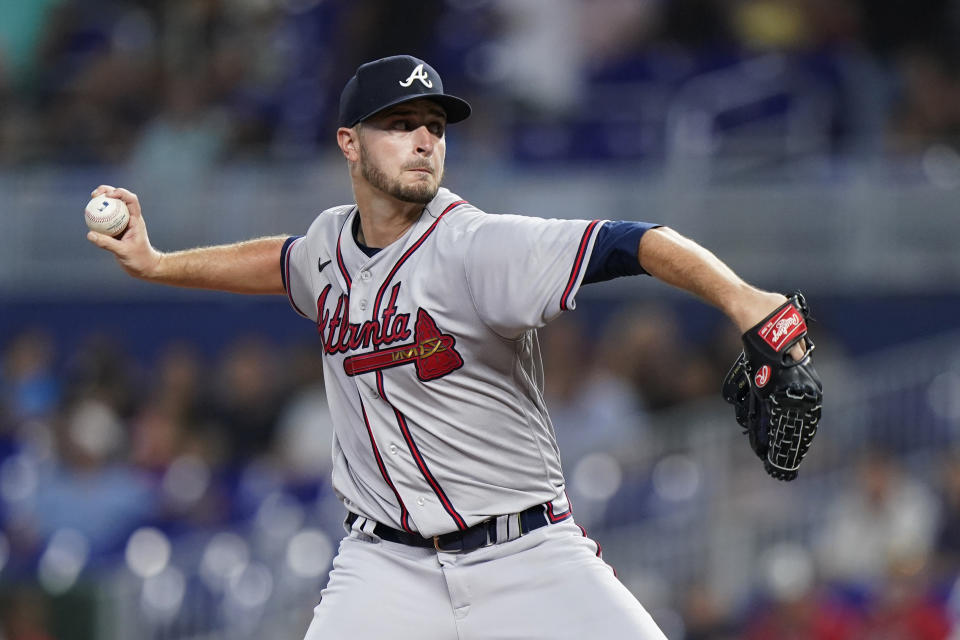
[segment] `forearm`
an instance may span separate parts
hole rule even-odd
[[[129,190],[101,184],[90,194],[94,197],[100,195],[122,200],[127,206],[130,216],[127,228],[121,235],[114,237],[92,231],[87,234],[87,239],[98,247],[112,253],[120,266],[130,275],[139,279],[174,286],[253,294],[284,294],[280,265],[280,256],[286,236],[266,237],[228,245],[213,246],[168,253],[159,252],[151,245],[138,196]]]
[[[280,269],[280,253],[286,236],[260,238],[233,244],[198,248],[168,253],[161,253],[154,268],[138,277],[148,281],[175,286],[207,289],[246,294],[284,294]]]
[[[737,326],[741,331],[745,331],[764,318],[777,306],[787,299],[781,294],[762,291],[748,284],[712,253],[693,241],[666,227],[660,227],[646,232],[641,239],[638,249],[638,260],[645,271],[660,280],[691,293],[724,312]]]

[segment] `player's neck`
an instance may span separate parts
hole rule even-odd
[[[419,219],[424,209],[424,204],[402,202],[384,194],[365,194],[355,193],[359,210],[360,224],[357,240],[371,248],[384,248],[398,239]]]

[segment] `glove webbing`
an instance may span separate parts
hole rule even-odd
[[[801,411],[797,406],[790,406],[790,400],[800,400],[804,395],[794,396],[788,388],[780,399],[777,394],[770,397],[770,420],[769,447],[765,463],[766,471],[775,478],[788,481],[796,478],[798,469],[816,434],[820,405],[809,411]]]

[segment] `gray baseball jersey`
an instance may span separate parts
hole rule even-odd
[[[555,220],[485,213],[445,189],[441,189],[417,222],[399,239],[370,258],[352,237],[357,210],[355,205],[336,207],[320,213],[305,235],[285,244],[281,265],[290,302],[297,312],[315,322],[325,350],[324,370],[329,404],[335,426],[333,486],[350,510],[372,520],[428,537],[462,529],[497,515],[515,513],[539,503],[549,503],[548,514],[556,522],[568,515],[558,449],[543,398],[543,375],[536,330],[566,309],[572,309],[601,221]]]

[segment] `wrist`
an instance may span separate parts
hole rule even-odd
[[[151,248],[150,254],[150,258],[147,262],[147,266],[143,269],[137,275],[140,279],[152,281],[163,281],[163,271],[164,261],[166,254]]]
[[[760,322],[788,300],[785,295],[779,293],[762,291],[746,284],[744,289],[738,294],[734,296],[727,314],[736,325],[742,334]]]

